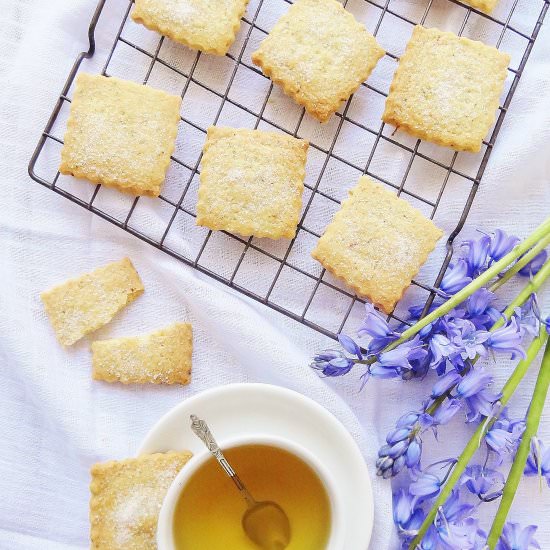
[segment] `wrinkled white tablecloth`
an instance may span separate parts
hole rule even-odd
[[[56,550],[88,547],[88,472],[92,462],[133,455],[146,432],[165,412],[185,398],[207,388],[236,381],[264,381],[296,389],[323,404],[342,421],[358,441],[371,468],[379,445],[399,414],[421,403],[423,383],[372,382],[359,394],[357,377],[326,383],[307,367],[312,353],[330,343],[322,336],[217,284],[31,181],[27,174],[28,160],[76,54],[87,47],[86,31],[96,0],[0,0],[0,243],[0,549],[5,550]],[[94,337],[142,333],[178,319],[190,320],[196,329],[193,380],[189,387],[124,387],[93,382],[90,377],[89,340],[64,351],[57,345],[39,299],[40,290],[126,254],[133,259],[145,283],[146,293]],[[550,107],[550,20],[542,32],[517,92],[467,225],[465,236],[477,228],[488,230],[499,227],[524,236],[550,213]],[[538,538],[543,548],[550,548],[550,492],[539,493],[535,480],[523,483],[512,513],[513,520],[540,524]],[[376,513],[372,550],[393,549],[390,483],[373,477]],[[98,60],[104,55],[125,2],[108,1],[98,29]],[[453,28],[464,14],[460,6],[441,0],[434,3],[430,24]],[[437,221],[447,231],[452,228],[462,207],[463,189],[450,189]],[[528,28],[540,0],[525,0],[519,2],[517,23]],[[458,420],[442,439],[445,451],[462,441],[466,431]],[[393,7],[406,14],[422,8],[428,0],[393,0]],[[392,35],[403,37],[397,19],[395,29],[383,27],[378,35],[387,48]],[[526,406],[533,379],[531,374],[513,404]],[[422,276],[430,281],[441,256],[441,247]],[[470,21],[471,33],[485,36],[478,18]],[[550,410],[544,414],[542,433],[550,438]],[[348,8],[359,13],[363,0],[350,0]],[[269,9],[281,10],[280,0],[264,0]],[[504,363],[496,370],[501,379],[509,367]]]

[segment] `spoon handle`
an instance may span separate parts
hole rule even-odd
[[[191,415],[191,427],[194,433],[199,437],[227,474],[233,481],[245,499],[249,506],[253,506],[256,502],[227,460],[223,454],[208,426],[205,421],[199,418],[195,415]]]

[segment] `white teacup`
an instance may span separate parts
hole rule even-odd
[[[311,467],[323,484],[329,498],[331,509],[331,524],[329,538],[326,550],[340,550],[344,549],[345,528],[340,495],[331,480],[329,473],[321,462],[312,454],[304,448],[284,438],[272,436],[257,435],[255,436],[245,436],[220,441],[220,448],[225,449],[247,445],[267,445],[282,449],[296,456]],[[180,495],[188,482],[202,465],[213,456],[205,447],[204,451],[193,456],[187,464],[181,470],[171,485],[163,502],[159,516],[157,531],[157,540],[158,550],[175,550],[173,527],[175,511]]]

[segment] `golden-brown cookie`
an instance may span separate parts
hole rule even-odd
[[[73,279],[67,281],[41,294],[41,298],[44,304],[46,312],[55,331],[58,341],[63,345],[68,346],[73,344],[85,335],[96,330],[110,321],[115,314],[140,295],[144,289],[139,276],[128,257],[123,260],[111,263]]]
[[[367,78],[385,52],[378,44],[373,36],[336,0],[297,0],[285,15],[281,17],[272,30],[252,55],[252,61],[261,67],[264,73],[276,83],[282,86],[284,91],[318,120],[325,121],[337,110],[342,102],[348,99]]]
[[[344,280],[360,296],[369,298],[375,305],[390,313],[442,235],[442,231],[408,203],[368,177],[363,176],[349,194],[320,239],[312,254],[326,269]]]
[[[156,528],[162,502],[170,485],[180,470],[192,456],[190,452],[169,452],[141,456],[130,459],[96,464],[91,467],[90,533],[92,550],[156,550]]]
[[[142,384],[146,383],[163,384],[189,384],[191,373],[192,345],[192,326],[187,323],[176,323],[147,335],[132,337],[126,337],[92,342],[92,355],[93,379],[110,382],[135,383]]]
[[[156,89],[116,78],[82,73],[77,76],[76,85],[61,154],[60,172],[115,188],[136,195],[158,196],[174,149],[180,116],[181,98]]]
[[[132,16],[133,20],[145,26],[187,46],[204,52],[219,55],[225,55],[234,41],[247,5],[249,0],[136,0]]]
[[[294,237],[300,213],[308,142],[279,133],[245,129],[236,129],[225,127],[210,127],[204,149],[198,197],[196,224],[215,230],[224,230],[246,236],[266,237],[273,239]]]
[[[494,48],[448,32],[416,26],[405,51],[400,60],[392,82],[383,115],[383,120],[419,138],[459,150],[475,152],[480,150],[482,142],[494,121],[507,73],[510,56]]]
[[[463,0],[465,4],[467,4],[486,13],[491,13],[495,8],[499,0]]]

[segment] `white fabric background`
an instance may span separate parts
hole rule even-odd
[[[86,30],[96,0],[50,0],[0,0],[0,73],[2,77],[0,125],[0,430],[0,549],[82,549],[88,546],[88,470],[93,462],[133,455],[146,432],[162,414],[186,397],[213,386],[238,381],[262,381],[288,386],[314,398],[332,411],[356,437],[371,468],[377,449],[398,415],[419,404],[423,394],[422,383],[371,382],[363,392],[358,394],[356,377],[325,384],[307,366],[313,352],[331,343],[316,333],[226,289],[31,181],[26,172],[28,160],[76,54],[86,47]],[[189,388],[123,387],[90,381],[89,339],[66,351],[57,346],[38,297],[40,291],[62,280],[125,255],[131,256],[145,283],[146,293],[94,337],[142,333],[179,319],[192,321],[196,333],[193,378]],[[465,236],[477,228],[488,230],[499,227],[524,236],[549,214],[550,196],[548,146],[550,138],[550,32],[547,24],[543,29],[509,113],[468,222]],[[550,547],[549,491],[539,494],[535,481],[524,483],[512,513],[516,521],[540,523],[538,538],[543,548]],[[390,484],[373,478],[376,506],[375,531],[371,549],[392,549]],[[463,203],[463,189],[451,181],[436,220],[447,231],[453,227]],[[126,3],[110,0],[98,30],[98,60],[114,34],[117,16]],[[444,0],[435,3],[429,24],[453,28],[462,20],[462,9]],[[531,0],[519,3],[517,24],[527,29],[541,3]],[[397,51],[407,38],[397,28],[381,28],[379,38],[385,47],[395,37]],[[392,0],[395,8],[414,15],[427,1]],[[465,430],[456,421],[451,434],[443,437],[444,447],[458,445]],[[394,158],[377,166],[382,175],[391,175],[404,159]],[[441,256],[441,246],[421,275],[430,281]],[[364,152],[351,134],[346,145],[359,163]],[[515,401],[518,406],[527,404],[532,374]],[[268,20],[281,9],[279,0],[265,0]],[[469,35],[489,39],[479,21],[472,21]],[[362,0],[349,1],[348,7],[360,15]],[[121,76],[134,68],[132,60],[119,66]],[[548,409],[543,419],[543,434],[550,436]],[[503,363],[495,370],[502,379],[509,367]],[[383,67],[372,77],[381,81],[387,76]],[[354,184],[354,178],[338,182],[340,186]],[[464,169],[476,162],[465,158]],[[279,99],[286,110],[292,103]],[[253,85],[243,82],[243,93]]]

